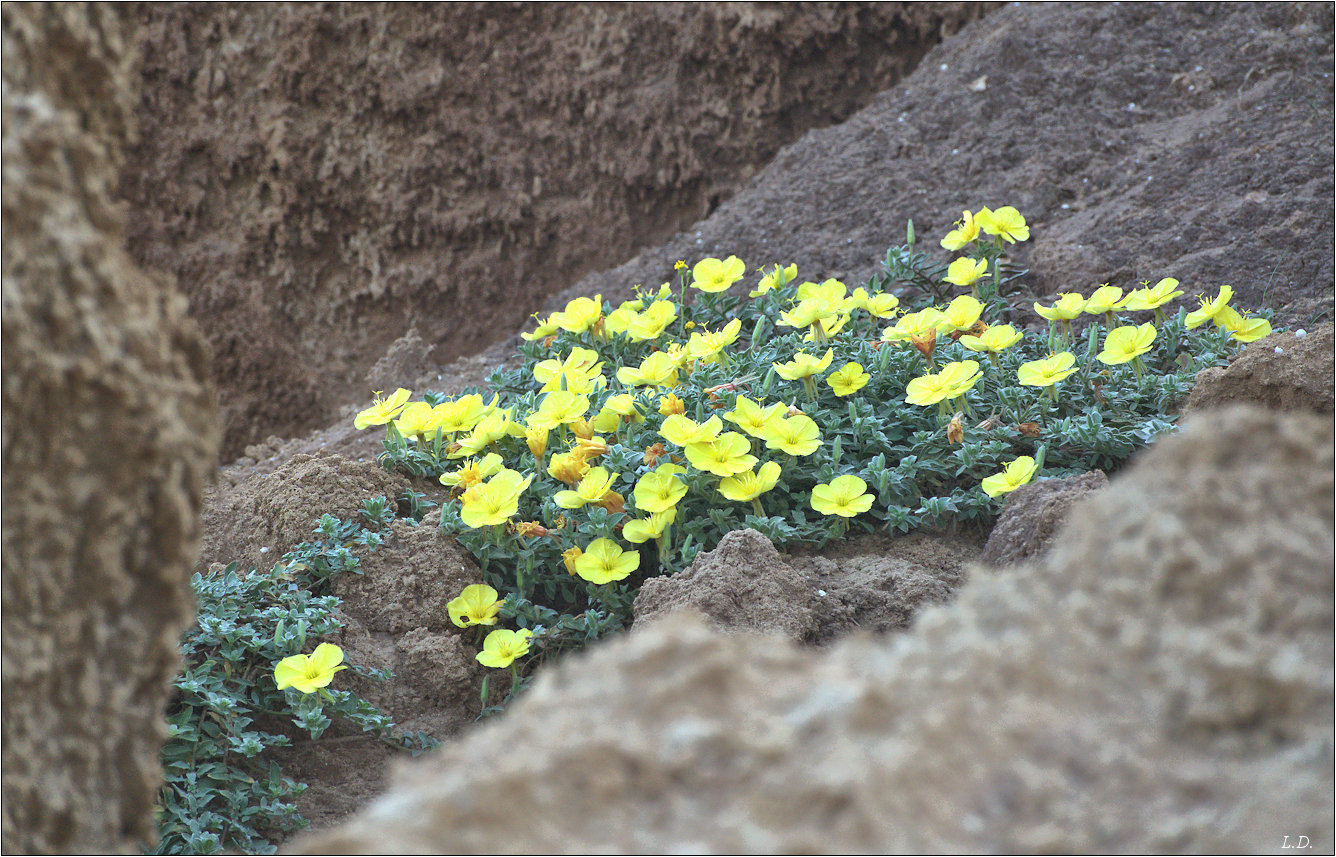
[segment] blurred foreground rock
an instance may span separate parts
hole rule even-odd
[[[9,4],[3,6],[3,699],[3,849],[4,853],[141,852],[151,835],[169,680],[177,668],[177,640],[191,614],[187,572],[198,546],[200,496],[217,451],[216,410],[204,384],[208,374],[202,337],[168,284],[139,270],[124,251],[124,211],[111,201],[137,104],[137,83],[122,35],[120,11],[108,6]]]
[[[1097,851],[1279,851],[1283,835],[1307,836],[1318,851],[1333,848],[1332,666],[1333,438],[1329,419],[1238,408],[1203,415],[1147,453],[1108,488],[1077,507],[1044,560],[975,576],[950,605],[926,608],[911,631],[891,639],[853,638],[822,651],[802,650],[775,637],[721,635],[691,617],[669,617],[547,671],[509,715],[400,773],[391,792],[340,829],[296,843],[303,852],[634,852]]]

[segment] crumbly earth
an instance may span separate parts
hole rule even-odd
[[[724,634],[682,614],[657,621],[548,670],[506,716],[398,773],[390,792],[340,828],[298,841],[295,853],[438,852],[902,853],[1256,852],[1281,850],[1284,832],[1323,851],[1333,848],[1331,557],[1336,548],[1332,422],[1324,416],[1237,407],[1202,414],[1140,457],[1108,489],[1079,504],[1044,558],[972,576],[950,604],[925,608],[910,631],[891,637],[859,635],[822,650],[802,649],[777,636]]]
[[[545,297],[705,218],[802,132],[842,121],[913,68],[928,49],[988,7],[982,3],[811,3],[798,14],[770,4],[706,4],[138,5],[134,11],[143,63],[142,137],[131,153],[123,190],[134,209],[130,247],[139,262],[174,275],[209,336],[225,423],[224,455],[230,458],[271,433],[288,436],[326,425],[340,405],[367,397],[366,369],[413,325],[440,362],[475,353],[513,332]]]

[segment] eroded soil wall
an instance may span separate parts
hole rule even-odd
[[[271,433],[287,437],[326,423],[333,406],[368,396],[361,379],[388,346],[414,324],[439,361],[472,353],[511,334],[544,296],[615,264],[707,216],[787,144],[809,129],[841,122],[912,68],[930,47],[985,10],[985,4],[711,4],[141,5],[133,12],[144,54],[141,143],[132,152],[122,191],[133,206],[130,248],[140,263],[174,274],[207,333],[226,426],[225,456]]]

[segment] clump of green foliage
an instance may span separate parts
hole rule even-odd
[[[198,621],[181,639],[183,671],[174,681],[174,694],[167,711],[168,739],[162,753],[165,781],[159,796],[156,852],[160,854],[209,854],[232,850],[248,853],[273,853],[273,838],[306,826],[293,801],[307,787],[285,776],[270,750],[291,745],[293,738],[277,731],[285,721],[312,740],[318,739],[337,717],[394,745],[417,753],[437,743],[422,733],[395,737],[391,720],[350,691],[321,689],[317,694],[277,688],[274,664],[306,650],[309,641],[341,630],[338,598],[328,593],[328,582],[335,574],[360,573],[358,552],[374,550],[382,543],[378,531],[324,514],[316,526],[316,538],[293,549],[269,570],[238,574],[235,562],[218,573],[196,573],[190,581],[198,604]],[[393,507],[382,497],[367,502],[362,512],[365,523],[377,529],[394,520]],[[355,674],[385,680],[389,673],[351,665]]]
[[[524,335],[521,367],[492,374],[487,391],[470,389],[455,397],[398,390],[357,415],[356,427],[387,426],[382,465],[452,488],[439,522],[478,558],[489,584],[451,607],[459,626],[512,621],[520,631],[493,630],[479,660],[512,671],[512,694],[523,686],[518,658],[578,646],[627,622],[638,585],[649,576],[680,571],[732,529],[754,528],[781,545],[821,544],[850,532],[907,531],[987,523],[996,513],[1001,496],[1034,479],[1113,468],[1173,426],[1175,408],[1203,367],[1224,364],[1234,349],[1271,331],[1268,320],[1234,310],[1228,285],[1193,312],[1169,304],[1182,293],[1171,277],[1130,291],[1106,285],[1033,308],[1050,323],[1046,332],[1008,324],[1024,273],[1008,264],[1008,246],[1028,238],[1029,227],[1013,207],[967,213],[940,244],[962,255],[949,264],[936,264],[917,246],[911,223],[904,244],[889,250],[880,272],[855,290],[834,279],[798,282],[794,266],[764,268],[753,287],[739,286],[748,273],[737,257],[678,263],[673,281],[611,308],[598,296],[577,298]]]

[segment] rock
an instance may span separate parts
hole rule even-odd
[[[372,393],[379,392],[391,393],[396,389],[402,387],[410,388],[416,380],[426,372],[431,363],[429,356],[435,346],[422,340],[415,326],[394,342],[366,375],[365,385],[369,402]]]
[[[6,4],[3,8],[3,316],[3,680],[3,850],[7,853],[140,853],[153,836],[152,805],[162,778],[160,757],[170,681],[178,666],[177,640],[193,614],[187,574],[198,549],[201,493],[217,454],[218,434],[203,338],[168,281],[142,272],[125,252],[125,212],[113,197],[138,104],[138,82],[123,31],[122,9],[93,4]]]
[[[1249,402],[1276,410],[1309,410],[1327,414],[1333,414],[1333,376],[1336,372],[1333,324],[1326,321],[1300,339],[1291,331],[1278,332],[1248,345],[1225,367],[1211,367],[1198,373],[1192,390],[1182,411],[1188,413],[1240,402]]]
[[[1023,486],[1008,494],[1001,514],[990,535],[980,560],[983,564],[998,567],[1037,557],[1047,550],[1053,537],[1067,518],[1073,505],[1090,494],[1108,486],[1108,479],[1102,471],[1094,471],[1077,476],[1055,479],[1046,479]]]
[[[698,554],[690,567],[678,574],[645,580],[635,599],[632,611],[637,625],[682,607],[694,608],[722,630],[778,635],[796,642],[816,633],[817,625],[814,612],[816,592],[806,576],[785,563],[769,539],[755,530],[746,529],[728,532],[713,551]]]
[[[721,633],[688,616],[668,617],[557,665],[502,719],[400,772],[391,792],[338,829],[295,842],[296,853],[419,852],[853,852],[1256,851],[1280,849],[1282,833],[1308,836],[1317,851],[1333,848],[1332,660],[1333,436],[1328,419],[1237,408],[1204,414],[1146,452],[1113,484],[1076,507],[1051,551],[1039,560],[973,576],[951,604],[926,608],[911,630],[893,638],[855,637],[823,650],[801,649],[771,638]]]

